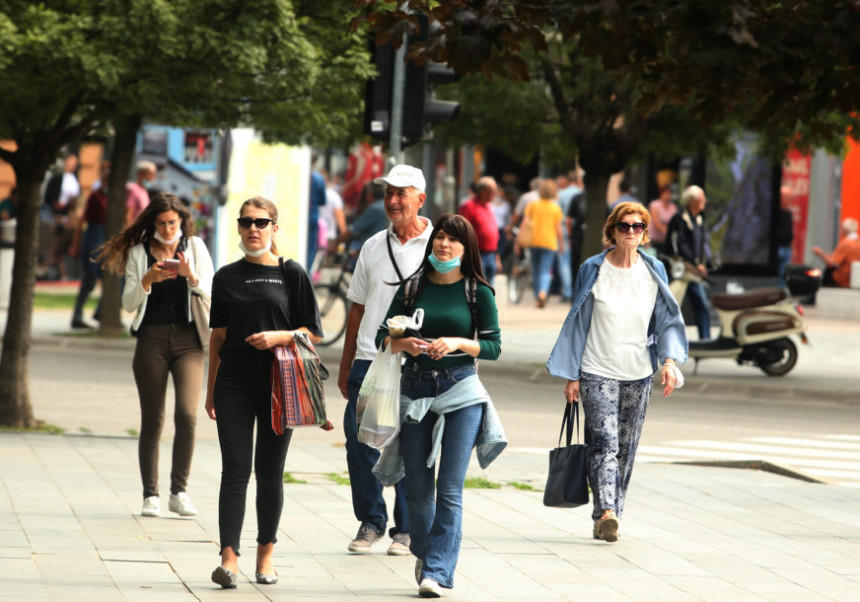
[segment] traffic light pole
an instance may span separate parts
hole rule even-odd
[[[404,36],[403,43],[396,49],[393,67],[390,128],[389,149],[389,160],[395,164],[402,163],[402,147],[403,105],[406,74],[405,59],[408,41]]]

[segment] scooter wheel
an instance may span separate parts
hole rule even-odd
[[[758,364],[761,370],[770,376],[783,376],[792,370],[796,364],[798,356],[797,347],[791,339],[787,338],[783,338],[774,341],[768,344],[767,353],[768,359],[772,359],[776,353],[780,357],[775,361],[767,361],[761,360]]]

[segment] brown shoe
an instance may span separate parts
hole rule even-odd
[[[348,548],[350,552],[358,554],[366,554],[371,552],[372,545],[383,537],[383,533],[377,533],[369,524],[362,524],[354,540],[349,544]]]
[[[392,556],[406,556],[411,554],[409,547],[411,542],[409,534],[405,533],[397,533],[393,535],[391,543],[387,550],[387,555]]]
[[[614,515],[609,515],[601,518],[595,524],[594,530],[597,538],[611,543],[617,541],[619,537],[618,531],[620,524],[618,518]]]

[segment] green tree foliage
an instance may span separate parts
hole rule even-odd
[[[440,129],[446,139],[462,143],[482,143],[502,150],[526,164],[539,149],[548,164],[570,164],[575,156],[585,170],[589,223],[602,223],[605,218],[607,188],[610,176],[624,169],[631,161],[653,155],[658,158],[670,158],[707,149],[718,150],[729,129],[704,126],[701,120],[676,107],[664,107],[646,114],[637,107],[641,93],[635,81],[625,74],[604,69],[600,59],[584,56],[578,39],[566,40],[557,35],[548,37],[546,51],[539,54],[524,51],[523,58],[529,77],[528,81],[497,78],[488,81],[484,76],[467,76],[455,88],[462,106],[461,120]],[[585,257],[601,250],[601,228],[586,229]]]
[[[426,13],[440,24],[426,44],[414,48],[412,54],[447,63],[458,72],[527,79],[535,75],[524,59],[526,52],[545,53],[548,49],[547,32],[555,32],[567,39],[578,39],[583,56],[600,58],[605,69],[632,79],[641,93],[636,102],[645,114],[668,106],[685,108],[709,123],[732,121],[764,135],[767,147],[775,153],[793,144],[839,149],[847,130],[860,138],[860,80],[856,77],[860,52],[860,10],[854,0],[835,0],[828,2],[753,0],[700,0],[692,3],[673,0],[530,0],[526,3],[513,0],[410,0],[408,10]],[[361,10],[354,24],[370,21],[380,37],[398,37],[417,25],[413,15],[405,13],[406,1],[353,0]]]
[[[38,235],[41,180],[62,148],[95,131],[115,131],[107,232],[120,228],[123,186],[132,157],[134,133],[142,121],[215,128],[238,125],[259,127],[271,140],[324,143],[349,139],[358,116],[364,81],[370,73],[362,36],[345,32],[350,15],[340,3],[279,0],[51,0],[35,3],[24,0],[6,0],[0,9],[0,137],[15,140],[17,151],[0,151],[0,158],[13,165],[20,193],[15,260],[11,298],[0,363],[0,424],[25,427],[34,425],[27,380]]]

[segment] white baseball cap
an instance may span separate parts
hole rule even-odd
[[[404,164],[400,164],[393,167],[389,172],[387,176],[376,178],[374,184],[387,184],[399,188],[413,187],[424,194],[426,185],[424,176],[420,169]]]

